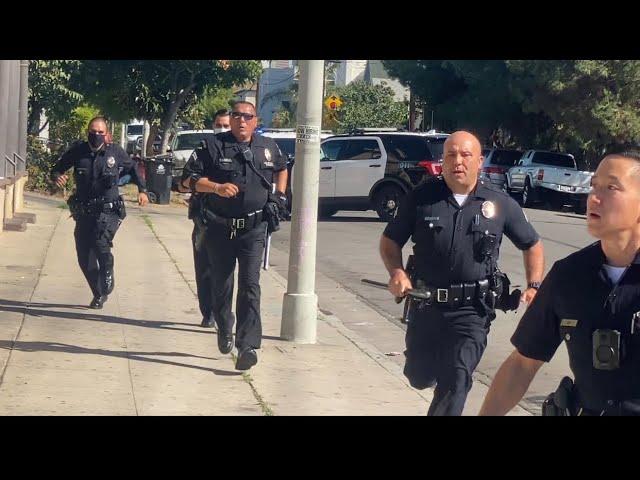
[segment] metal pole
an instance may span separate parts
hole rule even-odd
[[[126,149],[127,143],[126,130],[127,132],[127,125],[128,124],[124,123],[121,126],[121,133],[120,146],[124,149]]]
[[[28,82],[29,60],[20,60],[20,87],[19,110],[19,137],[18,154],[26,161],[27,150],[28,108],[28,101],[29,95]],[[20,162],[22,170],[27,167],[24,163]]]
[[[18,153],[19,119],[19,102],[20,80],[20,60],[10,60],[10,71],[9,92],[8,103],[7,126],[7,154],[13,161],[14,157],[14,153]]]
[[[322,115],[322,102],[324,71],[324,60],[300,60],[300,82],[295,154],[296,162],[293,173],[293,202],[289,260],[288,291],[284,296],[281,332],[282,338],[300,343],[315,343],[317,331],[317,296],[315,292],[316,248],[320,153],[319,145]]]
[[[11,64],[11,60],[0,60],[0,177],[7,177],[7,163],[5,157],[8,153],[7,142],[7,122],[9,95],[9,89]]]

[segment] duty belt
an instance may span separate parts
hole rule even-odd
[[[69,207],[72,215],[86,215],[84,216],[98,215],[104,212],[116,212],[124,206],[124,202],[121,197],[119,199],[111,202],[104,202],[99,199],[91,199],[87,201],[74,201],[70,199]]]
[[[248,231],[254,228],[262,222],[263,210],[257,210],[248,214],[244,217],[238,218],[231,218],[225,217],[215,214],[204,207],[204,215],[207,224],[210,220],[215,223],[222,224],[231,229],[231,239],[235,236],[238,230]]]
[[[455,284],[440,288],[426,285],[423,289],[431,293],[431,300],[421,300],[426,304],[440,307],[455,308],[473,305],[475,300],[484,299],[487,294],[490,290],[490,285],[488,279],[478,281]]]

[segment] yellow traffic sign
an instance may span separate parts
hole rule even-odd
[[[325,106],[331,110],[337,110],[342,104],[343,103],[339,96],[334,95],[330,97],[328,97],[325,101]]]

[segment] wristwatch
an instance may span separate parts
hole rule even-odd
[[[537,290],[540,288],[541,284],[541,282],[529,282],[527,286],[528,288],[532,288]]]

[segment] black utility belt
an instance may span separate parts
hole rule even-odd
[[[253,229],[262,222],[263,214],[263,210],[258,210],[250,213],[243,217],[237,218],[230,218],[218,215],[212,212],[207,208],[203,208],[204,217],[203,219],[205,223],[214,223],[223,225],[235,231],[240,230],[247,231]]]
[[[490,289],[490,284],[488,279],[478,281],[455,284],[444,287],[427,286],[419,288],[430,293],[430,300],[421,300],[429,305],[450,308],[456,308],[473,305],[475,301],[485,298]]]
[[[99,199],[91,199],[87,201],[81,201],[72,195],[67,202],[72,215],[98,215],[101,213],[117,212],[123,208],[125,204],[121,197],[117,200],[110,202],[105,202]]]

